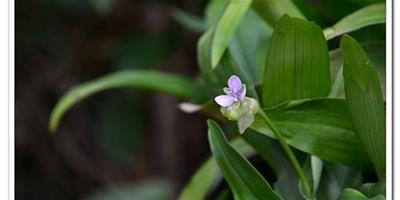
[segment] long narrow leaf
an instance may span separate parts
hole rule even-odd
[[[293,101],[267,110],[268,115],[281,131],[288,144],[300,150],[310,154],[315,155],[323,159],[334,162],[364,168],[370,168],[371,164],[367,155],[361,144],[359,138],[354,134],[347,107],[344,100],[336,99],[316,99],[314,100]],[[251,127],[254,130],[270,137],[275,138],[273,133],[260,117],[256,116],[255,120]]]
[[[329,70],[329,61],[328,48],[324,37],[320,28],[314,23],[284,15],[278,23],[273,33],[268,50],[266,66],[264,74],[263,91],[263,103],[264,107],[270,107],[282,103],[286,101],[300,99],[316,97],[324,97],[328,95],[331,85]]]
[[[244,140],[254,148],[257,152],[268,164],[274,171],[277,177],[277,180],[274,184],[274,189],[283,199],[288,200],[299,200],[304,199],[299,189],[299,180],[290,163],[287,156],[278,142],[267,136],[263,134],[258,133],[250,129],[248,129],[242,136]]]
[[[218,64],[224,52],[235,33],[237,28],[245,14],[249,8],[251,4],[252,0],[237,0],[235,1],[230,1],[218,23],[215,32],[212,42],[211,53],[211,62],[212,68],[215,68]]]
[[[331,27],[324,29],[324,33],[327,40],[334,38],[340,35],[354,31],[362,28],[368,26],[376,24],[385,23],[386,17],[385,7],[385,3],[376,3],[378,4],[373,4],[360,9],[349,15],[345,17],[341,20]]]
[[[355,130],[373,163],[376,170],[380,178],[385,178],[385,136],[386,132],[385,119],[385,110],[384,101],[377,72],[373,68],[372,64],[367,55],[357,41],[346,35],[341,39],[341,47],[344,63],[344,73],[346,100],[350,112],[351,120]]]
[[[62,117],[67,110],[76,103],[89,96],[95,93],[110,89],[123,88],[136,88],[157,91],[166,93],[185,99],[199,101],[203,101],[208,100],[211,94],[208,89],[195,83],[193,80],[177,75],[153,71],[135,70],[130,71],[126,71],[113,73],[89,82],[76,86],[68,91],[58,102],[51,114],[49,128],[52,132],[56,130]]]
[[[208,124],[209,129],[208,134],[212,153],[215,157],[216,161],[231,189],[236,200],[264,199],[268,199],[272,200],[277,199],[281,199],[275,191],[274,192],[268,183],[250,163],[228,143],[220,127],[213,121],[209,119]]]
[[[178,8],[175,7],[171,9],[171,16],[179,23],[183,26],[187,28],[196,32],[203,32],[206,28],[206,26],[204,22],[200,17],[187,13],[183,11]]]
[[[179,196],[178,200],[202,200],[206,198],[207,193],[211,188],[214,183],[222,177],[221,171],[215,161],[214,156],[205,161],[204,163],[196,172],[184,188]],[[249,145],[241,138],[237,138],[231,141],[232,147],[236,149],[241,154],[247,156],[253,155],[255,152],[253,148]]]
[[[385,42],[380,41],[376,42],[371,42],[361,43],[362,48],[364,49],[373,64],[374,68],[378,72],[380,83],[382,90],[383,94],[385,94],[386,82],[386,59],[385,52],[386,48],[385,46]],[[330,60],[331,76],[331,80],[335,81],[330,95],[331,97],[340,98],[344,98],[345,96],[344,86],[343,71],[343,60],[340,48],[330,51]]]

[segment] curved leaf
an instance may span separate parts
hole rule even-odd
[[[283,199],[288,200],[299,200],[304,199],[300,191],[299,183],[299,179],[294,171],[292,166],[287,158],[287,156],[278,142],[274,140],[263,134],[261,134],[250,129],[247,129],[245,133],[241,135],[244,140],[254,148],[257,152],[268,164],[274,171],[277,176],[277,180],[273,185],[275,190]]]
[[[176,7],[173,7],[170,13],[173,18],[180,24],[186,28],[187,28],[196,32],[203,32],[206,28],[204,21],[199,17],[188,13],[183,11]]]
[[[236,0],[234,1],[230,1],[226,8],[217,25],[215,29],[215,33],[212,41],[211,50],[211,65],[214,69],[218,64],[223,55],[224,52],[235,33],[237,28],[249,7],[250,7],[252,0]]]
[[[354,189],[346,188],[341,194],[338,198],[337,200],[368,200],[368,198],[360,192]]]
[[[263,103],[264,107],[270,107],[282,103],[286,101],[300,99],[316,97],[324,97],[328,95],[331,85],[329,70],[329,60],[327,44],[320,28],[314,23],[284,15],[278,23],[273,33],[268,50],[266,66],[264,74],[263,91]]]
[[[178,200],[201,200],[205,199],[207,193],[217,180],[221,178],[221,172],[213,156],[206,161],[199,168],[189,181],[181,192],[180,196],[179,196]],[[254,149],[250,146],[241,138],[237,138],[232,140],[231,144],[233,148],[234,148],[243,155],[251,155],[255,153]]]
[[[346,35],[342,37],[341,43],[341,47],[344,63],[344,73],[346,100],[355,132],[360,139],[369,156],[373,163],[378,175],[381,179],[385,179],[385,159],[386,155],[385,152],[386,148],[385,141],[386,128],[385,117],[385,106],[378,75],[367,55],[358,42],[349,36]]]
[[[193,80],[177,75],[155,71],[135,70],[128,71],[125,71],[113,73],[89,82],[76,86],[68,91],[57,103],[51,114],[49,126],[50,131],[55,131],[62,117],[67,110],[76,103],[93,94],[105,90],[119,88],[136,88],[152,90],[167,93],[185,99],[191,99],[197,101],[204,101],[210,98],[211,93],[208,89],[195,83]]]
[[[220,127],[212,120],[208,120],[208,128],[209,126],[208,134],[210,146],[217,163],[230,187],[236,200],[264,199],[277,200],[281,199],[275,191],[274,192],[268,183],[254,167],[237,151],[228,143]]]
[[[334,25],[334,26],[324,29],[324,34],[327,40],[329,40],[340,35],[360,29],[364,27],[376,24],[385,23],[386,17],[385,7],[385,3],[378,3],[376,4],[372,4],[360,9],[349,15],[345,17]]]
[[[385,200],[385,197],[383,195],[379,195],[372,198],[369,198],[365,196],[365,195],[358,191],[354,189],[348,188],[346,188],[341,194],[338,198],[337,200]]]
[[[302,151],[329,161],[364,168],[369,168],[371,164],[367,155],[361,144],[359,139],[353,131],[351,121],[349,117],[349,112],[344,100],[336,99],[316,99],[312,100],[294,101],[282,104],[273,108],[265,110],[271,119],[281,131],[288,144]],[[275,138],[274,134],[258,115],[251,127],[254,130],[270,137]]]

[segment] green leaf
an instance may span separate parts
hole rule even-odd
[[[155,71],[141,70],[126,70],[128,71],[117,72],[74,87],[67,92],[57,103],[51,114],[49,125],[50,132],[56,130],[61,119],[65,112],[76,103],[89,96],[95,93],[110,89],[123,88],[136,88],[157,91],[166,93],[185,99],[189,99],[197,101],[204,101],[210,98],[212,95],[208,89],[195,83],[194,81],[188,78],[177,75]]]
[[[277,177],[277,180],[274,184],[274,189],[283,199],[288,200],[297,200],[304,199],[299,189],[299,180],[290,163],[287,156],[278,142],[274,140],[263,134],[260,134],[248,128],[245,133],[241,135],[244,140],[254,148],[257,152],[268,164],[274,171]]]
[[[308,160],[307,160],[304,168],[306,168],[304,170],[310,183],[312,183],[313,191],[314,195],[317,192],[322,174],[323,164],[322,160],[315,156],[313,156],[311,155]]]
[[[230,1],[218,23],[216,27],[214,36],[212,41],[211,52],[211,65],[214,69],[218,64],[223,55],[224,52],[235,33],[237,28],[249,7],[250,7],[252,0],[237,0],[233,1]]]
[[[368,55],[372,62],[375,69],[378,73],[381,87],[383,94],[385,94],[386,82],[386,56],[385,52],[386,52],[385,42],[379,41],[375,42],[368,42],[360,44]],[[345,97],[344,85],[343,72],[343,61],[341,52],[339,47],[339,49],[335,49],[330,52],[330,58],[331,78],[334,82],[333,83],[334,85],[331,90],[330,97],[343,98]]]
[[[328,48],[324,37],[320,28],[315,23],[296,18],[291,17],[284,15],[278,23],[273,33],[268,50],[266,66],[264,74],[263,93],[263,103],[264,107],[270,107],[286,101],[300,99],[316,97],[323,97],[328,95],[331,85],[329,70],[329,63]]]
[[[235,73],[240,76],[242,80],[246,80],[247,86],[254,86],[258,84],[262,83],[262,74],[264,70],[266,58],[268,42],[272,34],[272,28],[264,22],[263,22],[261,18],[256,15],[254,11],[249,10],[244,17],[242,21],[238,27],[236,32],[234,36],[229,44],[229,54],[231,54],[233,59],[237,64],[233,69],[238,72],[242,72],[243,75]]]
[[[220,127],[213,120],[208,120],[208,126],[209,128],[208,133],[210,146],[217,163],[230,187],[236,200],[263,199],[281,199],[275,191],[274,192],[268,183],[250,163],[237,151],[228,143]]]
[[[354,189],[348,188],[346,188],[338,198],[337,200],[383,200],[387,199],[382,195],[379,195],[372,198],[369,198],[365,196],[365,195],[358,191]]]
[[[376,24],[385,23],[386,16],[385,9],[385,3],[378,3],[376,4],[372,4],[360,9],[345,17],[341,20],[331,27],[324,29],[324,33],[327,40],[331,39],[340,35],[354,31],[362,28],[368,26]]]
[[[265,111],[277,127],[280,129],[288,144],[302,151],[329,161],[362,168],[369,168],[371,164],[367,155],[361,144],[359,138],[354,134],[347,107],[344,100],[338,99],[315,99],[313,100],[291,101],[270,109],[266,109]],[[275,138],[274,134],[259,116],[256,116],[255,120],[251,128],[258,132],[266,135],[270,137]]]
[[[346,188],[338,198],[337,200],[368,200],[368,198],[360,192],[354,189],[348,188]]]
[[[369,156],[373,163],[378,175],[381,179],[385,178],[385,136],[386,132],[385,115],[385,110],[384,101],[377,72],[374,69],[372,64],[367,55],[357,41],[346,35],[342,37],[341,43],[341,47],[344,63],[344,73],[346,100],[350,113],[351,119],[355,132],[359,137]]]
[[[219,80],[216,74],[213,70],[211,66],[211,48],[212,40],[214,33],[214,29],[210,29],[202,35],[198,41],[197,46],[197,59],[200,69],[205,80],[210,83],[214,84],[218,83]]]
[[[264,69],[265,63],[266,48],[272,31],[272,29],[264,22],[251,10],[249,10],[244,17],[238,27],[236,32],[216,69],[212,69],[210,59],[211,53],[211,42],[214,33],[212,28],[202,36],[198,44],[198,53],[199,63],[204,76],[210,82],[222,87],[226,86],[226,80],[233,74],[239,75],[248,88],[249,94],[257,99],[257,94],[253,86],[262,83],[260,75]]]
[[[175,7],[173,7],[170,13],[173,18],[179,23],[183,26],[191,30],[198,32],[203,32],[206,28],[205,24],[201,18],[197,16],[187,13]]]
[[[206,195],[210,188],[221,176],[221,172],[216,162],[215,161],[214,157],[211,157],[199,168],[189,181],[181,192],[180,196],[179,196],[178,200],[201,200],[205,199]],[[243,155],[252,155],[255,153],[254,149],[250,146],[241,138],[235,138],[231,143],[232,147],[234,148]]]
[[[281,17],[285,14],[287,14],[294,17],[305,19],[304,15],[301,12],[291,0],[254,0],[252,6],[252,7],[257,13],[263,19],[272,26],[276,26],[275,25]]]
[[[216,25],[223,14],[225,9],[227,6],[229,2],[229,0],[210,0],[205,9],[205,17],[207,28],[209,28],[209,29],[215,26]]]
[[[324,161],[324,166],[321,177],[320,182],[317,193],[316,192],[317,199],[332,200],[336,200],[340,194],[342,190],[349,187],[350,188],[355,187],[361,184],[362,178],[362,171],[358,169],[351,167],[341,165]]]
[[[386,192],[386,184],[385,180],[380,180],[379,182],[375,183],[368,183],[364,184],[361,186],[360,191],[368,197],[373,197],[379,195],[384,195]]]

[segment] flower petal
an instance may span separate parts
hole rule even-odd
[[[243,85],[240,91],[239,100],[242,101],[243,101],[246,95],[246,87],[243,83]]]
[[[239,91],[242,87],[242,83],[239,77],[235,75],[232,75],[228,80],[228,85],[231,90],[234,90]]]
[[[233,97],[226,95],[220,95],[216,97],[215,98],[216,103],[220,105],[221,106],[225,107],[229,106],[233,104],[235,100]]]

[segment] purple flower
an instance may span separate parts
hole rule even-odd
[[[224,87],[224,93],[225,91],[226,95],[220,95],[215,98],[215,100],[220,106],[224,107],[228,107],[238,101],[243,101],[245,97],[246,93],[246,88],[238,76],[234,75],[232,75],[228,80],[228,86],[229,88]]]

